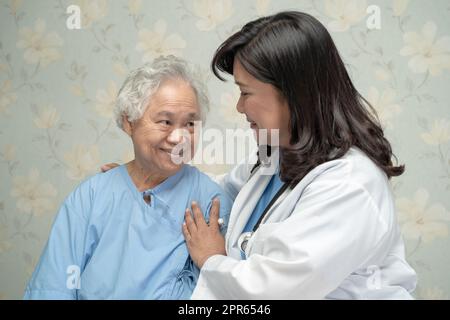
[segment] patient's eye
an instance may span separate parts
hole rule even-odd
[[[162,120],[157,122],[159,123],[157,124],[160,124],[164,126],[170,126],[171,124],[172,123],[168,120]]]

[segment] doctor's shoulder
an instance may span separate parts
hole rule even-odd
[[[297,186],[306,191],[311,188],[319,186],[333,186],[333,190],[338,189],[352,189],[364,191],[369,196],[378,203],[382,200],[392,200],[393,197],[390,182],[385,172],[361,150],[355,147],[351,147],[346,154],[340,158],[328,161],[319,165],[312,170],[302,179]]]
[[[342,157],[328,161],[319,165],[309,172],[290,192],[287,199],[292,199],[292,203],[296,202],[291,215],[302,219],[306,217],[321,218],[323,223],[335,223],[349,231],[356,225],[354,236],[364,238],[367,244],[368,233],[372,234],[370,243],[374,245],[390,245],[397,231],[397,221],[394,198],[388,177],[382,169],[363,152],[356,148],[352,147]]]
[[[305,176],[305,188],[312,187],[319,185],[323,185],[334,186],[335,189],[348,190],[353,190],[354,194],[362,191],[377,208],[381,212],[387,212],[389,215],[395,211],[393,208],[394,198],[390,182],[385,172],[361,150],[355,147],[351,147],[343,157],[326,162],[318,166]]]
[[[377,198],[382,195],[385,196],[391,191],[389,179],[385,172],[361,150],[355,147],[351,147],[341,160],[347,167],[346,177],[348,180],[347,182],[356,184],[365,189],[372,197]]]
[[[369,188],[371,184],[375,183],[389,184],[389,179],[382,169],[362,151],[356,147],[351,147],[342,157],[325,162],[319,165],[312,170],[305,176],[304,180],[313,181],[319,178],[324,177],[338,180],[343,183],[348,182],[361,184],[361,186]]]

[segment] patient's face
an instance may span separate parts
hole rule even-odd
[[[141,118],[130,125],[130,135],[133,141],[136,160],[147,169],[154,170],[159,174],[167,176],[175,174],[183,165],[173,161],[179,153],[179,149],[180,143],[187,143],[192,157],[194,153],[195,142],[194,137],[194,121],[200,121],[200,111],[194,91],[189,84],[182,80],[172,79],[162,83],[159,88],[153,95],[145,112]]]

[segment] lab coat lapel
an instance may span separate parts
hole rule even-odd
[[[271,176],[261,174],[259,169],[243,187],[236,198],[231,212],[226,241],[228,255],[235,257],[240,257],[240,252],[237,246],[237,242],[257,203],[264,191],[271,178]]]
[[[237,245],[238,240],[254,209],[257,203],[261,197],[272,176],[268,173],[277,171],[279,164],[279,148],[272,148],[271,160],[276,170],[262,167],[256,169],[253,175],[249,178],[247,183],[243,186],[235,199],[231,213],[228,227],[228,231],[226,235],[226,246],[228,255],[240,259],[240,251]]]

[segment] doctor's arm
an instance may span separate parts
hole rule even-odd
[[[386,224],[381,223],[378,209],[365,189],[349,182],[331,182],[318,180],[306,188],[292,215],[284,221],[272,223],[262,224],[252,240],[252,249],[246,261],[220,255],[215,255],[206,260],[202,267],[198,283],[192,297],[194,299],[321,299],[338,287],[346,277],[366,262],[387,232]]]

